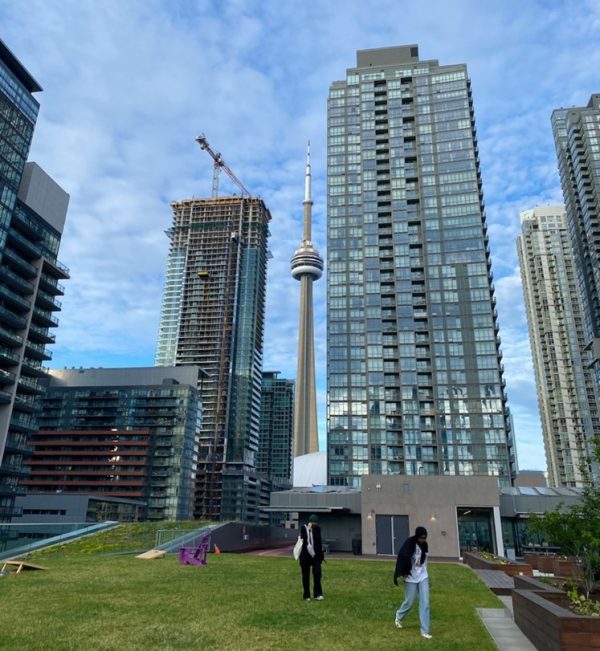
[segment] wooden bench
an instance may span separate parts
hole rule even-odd
[[[180,548],[179,557],[179,564],[206,565],[207,561],[207,554],[210,550],[210,543],[211,537],[209,534],[208,536],[204,536],[196,547],[184,547]]]

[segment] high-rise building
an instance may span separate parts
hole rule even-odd
[[[256,473],[256,460],[259,438],[268,230],[270,212],[260,198],[231,196],[208,199],[190,199],[172,203],[173,225],[168,232],[171,242],[158,344],[158,362],[171,365],[197,365],[207,373],[201,388],[203,415],[201,426],[194,515],[198,518],[214,520],[229,519],[259,522],[259,506],[268,502],[268,487]]]
[[[331,485],[359,486],[363,474],[496,475],[501,485],[510,485],[517,468],[504,379],[470,82],[465,64],[441,65],[435,60],[420,61],[417,45],[358,51],[356,66],[347,70],[345,79],[331,83],[328,106],[328,474]]]
[[[300,282],[300,302],[297,369],[294,417],[294,456],[318,452],[318,438],[314,346],[313,282],[321,277],[323,268],[323,260],[311,241],[311,214],[312,210],[310,148],[307,154],[305,182],[303,239],[300,247],[294,254],[291,260],[291,275]]]
[[[279,377],[279,372],[268,371],[262,373],[262,385],[260,423],[260,438],[257,462],[257,469],[260,474],[268,478],[277,485],[277,489],[282,489],[291,486],[292,474],[292,451],[294,412],[294,381]]]
[[[15,496],[25,494],[19,483],[27,474],[22,462],[30,454],[29,435],[36,431],[35,400],[40,393],[39,380],[47,374],[42,362],[51,358],[45,346],[55,340],[49,329],[57,326],[58,322],[52,313],[61,309],[56,296],[63,294],[63,289],[58,281],[69,277],[67,269],[56,260],[67,211],[69,196],[36,163],[26,163],[40,104],[33,95],[42,90],[40,86],[4,43],[0,41],[0,399],[0,522],[6,522],[19,513],[14,504]]]
[[[40,431],[32,436],[33,455],[30,461],[31,475],[25,482],[30,493],[83,493],[124,498],[133,498],[145,501],[144,518],[159,520],[185,520],[192,519],[197,438],[200,419],[200,406],[197,386],[202,373],[197,366],[183,367],[124,368],[52,370],[47,381],[47,389],[40,401],[39,423]]]
[[[554,110],[551,118],[558,160],[558,165],[570,234],[575,255],[579,285],[583,300],[586,346],[586,362],[593,370],[597,388],[600,392],[600,94],[593,94],[585,107]]]
[[[537,393],[550,486],[583,487],[587,481],[582,469],[582,463],[589,474],[592,470],[589,463],[592,456],[592,438],[600,435],[599,404],[591,371],[584,362],[583,357],[586,340],[582,306],[572,246],[568,231],[565,210],[562,205],[549,205],[521,212],[522,233],[517,243],[537,388]]]

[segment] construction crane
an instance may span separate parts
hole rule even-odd
[[[212,198],[218,197],[219,181],[220,173],[222,169],[236,185],[241,191],[241,196],[250,196],[250,193],[247,189],[225,162],[219,152],[215,152],[210,146],[204,134],[200,134],[196,139],[201,148],[206,151],[213,158],[213,171],[212,194]]]

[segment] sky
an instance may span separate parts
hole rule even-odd
[[[37,95],[41,107],[30,156],[71,195],[59,257],[71,272],[62,304],[50,368],[152,366],[154,358],[169,241],[164,232],[171,225],[171,201],[211,195],[213,161],[194,140],[201,133],[252,193],[261,196],[272,212],[263,369],[281,371],[281,377],[295,378],[300,285],[290,277],[289,262],[302,237],[302,207],[306,142],[311,142],[314,245],[326,256],[326,102],[330,82],[345,78],[346,69],[356,66],[356,50],[418,43],[421,60],[436,59],[443,65],[466,63],[472,84],[509,405],[513,415],[520,469],[546,469],[515,241],[520,231],[519,212],[541,204],[562,202],[550,122],[554,108],[586,105],[592,92],[600,92],[600,0],[446,0],[440,1],[362,0],[0,0],[0,36],[45,90]],[[326,449],[326,277],[315,284],[315,337],[320,447]],[[237,190],[223,173],[219,193],[224,196]]]

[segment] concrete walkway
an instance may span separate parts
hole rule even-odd
[[[536,651],[536,648],[522,632],[514,622],[512,608],[512,598],[507,596],[499,596],[498,598],[505,604],[505,608],[494,609],[492,608],[476,608],[478,614],[494,641],[500,651]]]

